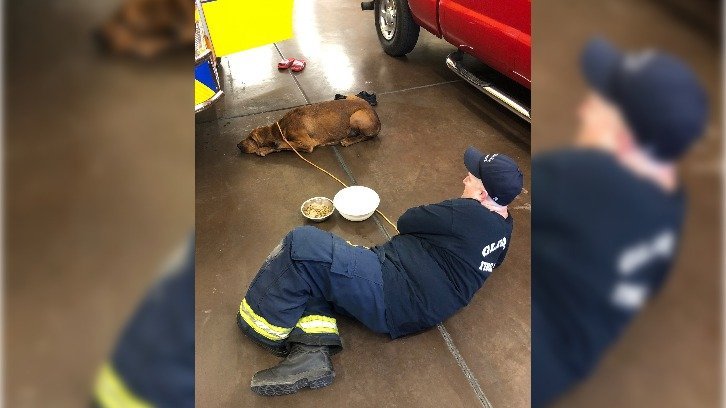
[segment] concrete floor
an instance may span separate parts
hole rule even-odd
[[[529,191],[529,126],[448,72],[443,59],[454,47],[423,31],[416,49],[407,58],[395,59],[385,55],[378,44],[371,12],[360,12],[359,2],[295,1],[295,38],[224,58],[221,65],[226,96],[214,110],[198,116],[196,128],[196,222],[197,240],[196,323],[197,407],[283,406],[345,406],[368,407],[415,406],[480,406],[484,398],[496,407],[529,407],[530,197],[524,192],[511,206],[516,225],[507,259],[465,309],[433,330],[395,341],[369,332],[357,322],[340,318],[340,328],[346,350],[332,359],[338,374],[332,387],[273,399],[257,396],[248,388],[251,375],[280,361],[241,335],[234,320],[242,296],[270,249],[292,228],[305,224],[298,207],[307,198],[320,195],[331,197],[339,190],[338,184],[287,151],[263,157],[240,154],[236,145],[252,128],[275,121],[293,106],[332,99],[336,93],[376,92],[382,128],[379,138],[347,147],[323,147],[306,156],[344,180],[374,188],[382,197],[380,209],[394,221],[409,207],[460,196],[465,169],[460,158],[469,144],[488,152],[503,152],[516,160],[525,174],[525,188]],[[319,226],[357,244],[372,245],[384,242],[392,230],[373,218],[360,223],[349,222],[336,215]],[[275,65],[282,57],[307,58],[309,66],[299,74],[277,71]]]
[[[720,407],[721,379],[721,286],[720,265],[723,248],[721,237],[722,118],[720,42],[718,36],[718,2],[673,0],[665,2],[621,0],[575,2],[558,0],[533,3],[533,96],[534,126],[532,149],[533,153],[567,143],[574,134],[576,123],[575,109],[586,91],[579,72],[578,57],[582,45],[593,34],[604,35],[621,46],[630,48],[655,47],[674,53],[687,61],[694,69],[708,92],[711,105],[711,117],[703,139],[695,146],[684,162],[682,177],[689,195],[689,206],[682,244],[676,266],[661,292],[643,312],[606,357],[591,379],[565,397],[557,407]]]

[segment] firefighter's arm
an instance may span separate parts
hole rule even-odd
[[[453,224],[453,209],[450,203],[444,202],[443,203],[421,206],[408,209],[399,219],[397,223],[398,229],[401,234],[413,234],[417,233],[440,234],[447,234],[451,233]]]

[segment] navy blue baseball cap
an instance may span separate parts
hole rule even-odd
[[[677,58],[655,50],[647,50],[635,53],[623,53],[603,38],[594,38],[587,43],[581,55],[582,70],[586,80],[596,91],[619,108],[640,146],[655,158],[663,160],[674,160],[686,152],[693,142],[702,135],[707,121],[708,105],[706,94],[693,71]]]
[[[522,173],[514,161],[506,155],[500,154],[491,154],[485,155],[473,147],[468,147],[464,154],[464,164],[469,172],[481,180],[488,194],[497,204],[505,206],[512,202],[517,195],[521,192],[523,185],[523,177]]]

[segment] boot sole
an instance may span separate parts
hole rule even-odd
[[[265,396],[277,396],[293,394],[299,390],[305,388],[316,389],[325,387],[332,384],[335,376],[334,373],[329,374],[311,381],[305,378],[299,380],[291,384],[274,384],[251,386],[251,389],[257,394]]]

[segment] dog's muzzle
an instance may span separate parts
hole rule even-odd
[[[256,142],[249,137],[239,142],[238,147],[242,153],[255,153],[258,149],[259,147]]]

